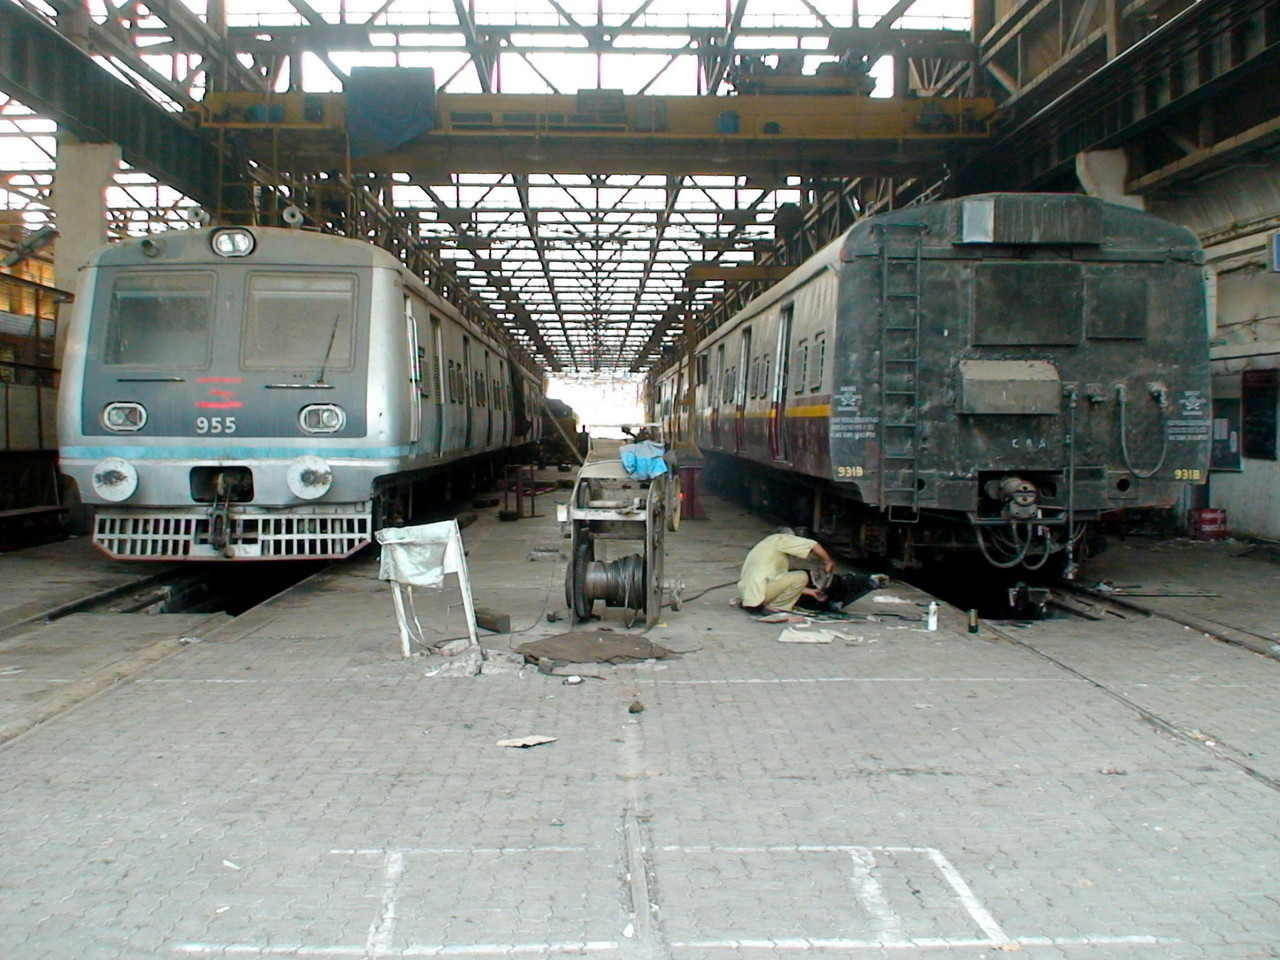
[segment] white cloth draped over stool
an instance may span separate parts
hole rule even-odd
[[[465,610],[471,647],[478,646],[475,616],[462,538],[456,520],[440,522],[416,526],[385,528],[375,532],[376,540],[382,545],[379,578],[391,583],[404,657],[412,656],[414,643],[424,648],[426,641],[413,604],[412,586],[442,589],[445,574],[457,574]]]

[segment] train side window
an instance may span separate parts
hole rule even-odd
[[[208,363],[214,280],[213,275],[204,273],[126,273],[117,277],[111,295],[102,360],[108,365],[135,364],[173,368],[204,368]]]
[[[819,334],[815,336],[813,347],[814,351],[814,358],[811,382],[810,392],[817,392],[821,387],[824,375],[826,344],[825,334]]]
[[[705,352],[696,356],[695,363],[696,386],[706,386],[708,377],[709,358]]]
[[[807,371],[809,346],[806,340],[801,340],[797,346],[795,355],[796,363],[796,372],[794,393],[798,395],[804,392],[807,378]]]

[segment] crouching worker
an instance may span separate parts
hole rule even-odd
[[[831,573],[836,565],[827,550],[815,540],[785,532],[767,536],[752,548],[745,559],[737,586],[742,608],[750,610],[766,609],[789,612],[803,595],[819,601],[825,600],[824,592],[813,586],[808,571],[802,570],[789,571],[789,558],[803,559],[812,555],[821,561],[826,572]]]

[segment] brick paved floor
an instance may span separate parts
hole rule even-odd
[[[925,633],[908,619],[849,625],[853,641],[817,647],[776,644],[777,626],[755,623],[727,605],[731,590],[718,590],[668,616],[652,636],[687,655],[661,664],[590,668],[606,678],[571,687],[536,672],[465,679],[428,678],[424,659],[401,661],[388,591],[369,560],[321,576],[244,620],[239,639],[198,644],[3,747],[0,901],[0,958],[519,956],[591,955],[702,960],[845,956],[1235,958],[1280,956],[1280,793],[1223,755],[1226,744],[1264,777],[1280,777],[1280,733],[1273,701],[1280,664],[1155,621],[1114,627],[1061,621],[1015,633],[1027,646],[955,632]],[[541,619],[546,607],[561,608],[562,560],[531,550],[561,545],[552,518],[500,525],[488,514],[466,532],[478,602],[510,611],[523,639],[562,629]],[[734,507],[710,500],[711,518],[669,538],[668,572],[695,589],[733,579],[742,553],[767,528]],[[461,625],[448,593],[423,597],[427,620],[451,632]],[[496,748],[496,739],[529,733],[556,735],[558,742],[524,751]],[[1201,741],[1155,727],[1143,714],[1206,735]],[[917,607],[864,601],[859,609],[916,614]]]

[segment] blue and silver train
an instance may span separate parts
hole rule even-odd
[[[368,543],[378,526],[406,521],[425,498],[434,500],[542,436],[543,373],[504,340],[466,318],[385,251],[360,241],[299,230],[251,227],[223,227],[173,232],[101,248],[83,269],[64,358],[59,411],[60,467],[94,511],[93,542],[110,556],[124,559],[219,560],[323,559],[347,556]]]

